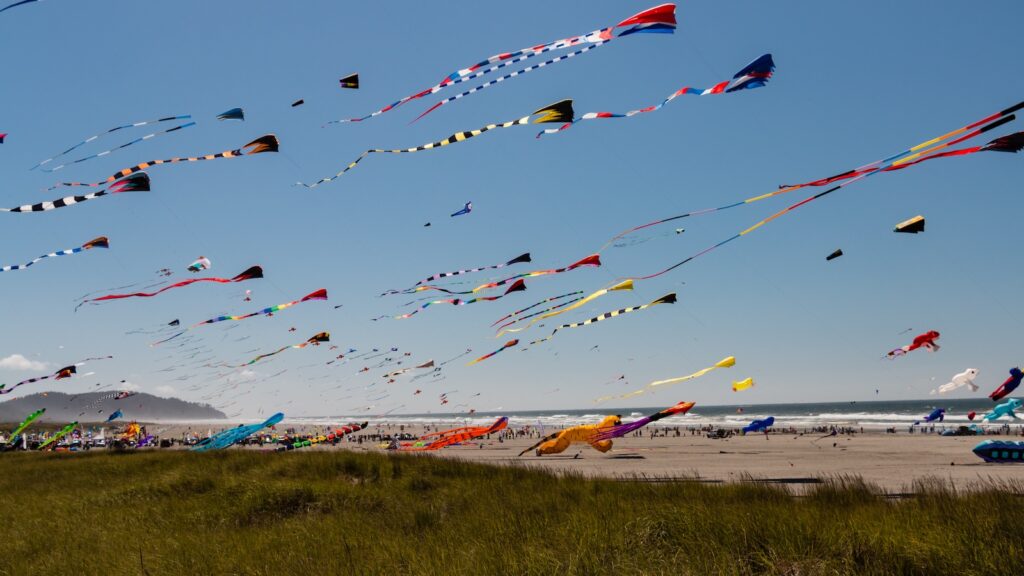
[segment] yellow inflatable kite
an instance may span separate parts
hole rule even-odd
[[[536,455],[555,454],[563,452],[573,443],[587,443],[593,448],[603,453],[608,452],[612,447],[612,440],[598,440],[598,435],[622,424],[621,416],[616,415],[605,417],[600,423],[596,424],[574,426],[546,436],[537,443],[521,452],[519,457],[532,450],[536,450]]]

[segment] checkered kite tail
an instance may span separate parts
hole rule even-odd
[[[170,121],[191,119],[191,115],[174,116],[164,117],[156,119],[116,126],[104,132],[89,137],[83,140],[60,153],[52,157],[42,161],[30,169],[31,170],[41,167],[75,150],[104,136],[121,130],[160,123]]]
[[[24,264],[19,264],[0,267],[0,272],[4,272],[25,269],[46,258],[62,256],[74,254],[94,248],[109,248],[109,242],[106,237],[102,236],[87,242],[81,246],[75,248],[62,250],[42,255]]]
[[[621,315],[645,309],[658,304],[671,304],[676,302],[676,293],[671,293],[647,304],[608,312],[581,322],[568,324],[564,324],[554,329],[552,333],[547,337],[529,343],[532,345],[550,340],[559,330],[579,327],[588,325]]]
[[[70,165],[81,163],[92,159],[106,156],[137,143],[152,139],[160,135],[170,133],[196,125],[196,122],[192,121],[162,131],[153,133],[140,137],[118,146],[104,151],[80,158],[64,164],[59,165],[51,169],[47,168],[40,168],[45,172],[52,173],[60,170]]]
[[[147,172],[137,172],[125,178],[116,182],[106,189],[83,195],[69,196],[55,200],[10,208],[0,208],[0,212],[23,213],[43,212],[73,205],[93,199],[113,194],[125,192],[145,192],[150,191],[150,180]]]

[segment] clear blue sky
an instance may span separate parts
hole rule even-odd
[[[374,316],[400,313],[404,297],[376,297],[439,271],[496,263],[530,250],[536,268],[558,267],[597,250],[611,235],[641,222],[771,191],[780,183],[820,178],[871,161],[1014,104],[1024,97],[1015,40],[1024,11],[1021,2],[682,2],[676,35],[636,35],[445,106],[414,125],[407,124],[437,97],[365,123],[320,127],[330,119],[362,115],[489,55],[608,26],[655,3],[635,1],[524,2],[507,7],[471,2],[405,2],[382,11],[377,3],[235,1],[155,3],[49,0],[0,14],[4,66],[0,105],[0,168],[8,207],[62,196],[42,190],[59,179],[92,181],[147,159],[219,152],[271,131],[281,139],[281,154],[152,169],[153,192],[116,197],[42,214],[0,214],[0,264],[11,264],[107,234],[112,248],[50,261],[0,276],[4,313],[0,357],[18,353],[56,367],[90,356],[113,354],[116,360],[90,365],[97,375],[58,383],[60,390],[79,391],[125,379],[148,391],[199,399],[223,387],[203,370],[156,371],[178,361],[130,331],[180,318],[183,324],[281,303],[325,286],[332,300],[195,334],[216,359],[237,362],[327,329],[341,348],[398,347],[417,362],[497,349],[489,324],[513,309],[571,290],[595,291],[616,277],[649,273],[727,237],[798,198],[786,197],[684,222],[687,233],[605,253],[606,267],[528,281],[528,291],[497,303],[431,308],[409,320],[370,322]],[[444,382],[383,385],[379,370],[356,376],[362,362],[327,368],[328,348],[293,350],[254,368],[261,378],[288,369],[277,378],[238,386],[213,402],[245,416],[280,409],[293,416],[345,413],[372,403],[377,411],[436,412],[441,391],[480,410],[583,408],[599,395],[630,390],[601,384],[623,373],[634,386],[695,371],[731,354],[738,366],[634,401],[637,406],[668,405],[683,399],[705,404],[921,398],[954,373],[974,366],[987,392],[1021,361],[1021,157],[991,153],[941,161],[870,179],[806,207],[669,275],[638,284],[636,291],[606,296],[563,320],[573,321],[677,291],[680,302],[564,333],[528,352],[510,351],[471,368],[453,362]],[[583,124],[566,133],[536,141],[534,127],[507,129],[434,152],[369,158],[344,178],[311,191],[291,185],[332,174],[368,147],[407,147],[524,114],[561,98],[574,98],[577,111],[628,110],[656,103],[683,85],[710,87],[765,51],[774,54],[779,69],[765,89],[705,98],[682,97],[655,115]],[[27,168],[85,137],[118,124],[189,112],[200,125],[49,176]],[[194,286],[165,295],[74,310],[73,300],[86,292],[154,279],[159,267],[179,271],[201,254],[212,259],[216,276],[231,276],[256,263],[268,278],[235,286]],[[881,355],[929,328],[941,331],[942,351],[883,361]],[[925,235],[894,235],[892,225],[919,213],[928,217]],[[146,127],[91,144],[89,153],[148,132]],[[240,105],[246,122],[217,122],[214,115]],[[360,72],[361,90],[339,90],[338,77]],[[757,388],[733,395],[730,380],[754,376]],[[41,372],[1,370],[0,381],[12,383]],[[476,207],[468,217],[448,218],[468,200]],[[847,255],[829,263],[823,257],[840,246]],[[254,302],[241,302],[244,288],[252,289]]]

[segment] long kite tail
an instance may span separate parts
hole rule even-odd
[[[86,138],[56,155],[42,161],[33,166],[30,170],[34,170],[68,154],[73,151],[94,141],[106,135],[123,130],[143,126],[156,124],[169,121],[184,120],[191,119],[191,115],[178,115],[176,116],[169,116],[156,119],[132,123],[116,126],[105,131]],[[164,132],[173,131],[182,127],[178,127]],[[143,138],[145,139],[153,137],[153,135]]]
[[[272,352],[259,355],[246,363],[236,367],[240,368],[254,364],[265,358],[270,357],[289,349],[301,349],[311,345],[318,345],[323,342],[330,342],[330,332],[321,332],[301,343],[282,347]]]
[[[736,73],[731,80],[726,80],[706,89],[687,86],[675,91],[659,104],[623,113],[605,112],[588,112],[571,122],[558,127],[544,130],[537,135],[538,138],[546,134],[557,133],[568,129],[580,121],[587,120],[618,118],[626,118],[659,110],[678,97],[685,95],[703,96],[730,93],[746,89],[752,89],[765,86],[772,76],[775,68],[774,62],[771,54],[766,54],[761,56]]]
[[[482,301],[495,301],[514,292],[520,292],[526,290],[525,280],[518,280],[509,287],[504,293],[494,296],[480,297],[464,300],[457,298],[431,301],[425,303],[411,312],[394,317],[396,319],[406,319],[412,316],[434,304],[448,304],[456,306],[467,305]]]
[[[488,359],[518,344],[520,340],[514,339],[507,342],[500,348],[490,353],[484,355],[478,358],[467,363],[467,366],[471,366]]]
[[[680,402],[673,406],[637,420],[633,422],[619,425],[598,432],[594,441],[608,440],[624,436],[651,423],[673,415],[684,415],[696,404],[693,402],[685,402]]]
[[[83,195],[68,196],[56,200],[9,208],[0,208],[0,212],[19,213],[31,213],[48,211],[77,204],[100,197],[126,192],[150,192],[150,180],[147,172],[137,172],[112,184],[106,189]]]
[[[92,159],[106,156],[137,143],[152,139],[158,136],[178,131],[196,125],[196,122],[192,121],[161,131],[142,136],[113,148],[77,159],[57,166],[53,168],[41,168],[42,171],[49,173],[56,172],[68,166],[84,162]]]
[[[414,288],[404,291],[392,291],[388,293],[409,293],[426,289],[436,289],[451,293],[458,293],[431,286],[427,287],[423,287],[424,284],[451,277],[488,270],[501,268],[520,263],[527,263],[531,262],[531,254],[527,252],[507,261],[503,263],[467,269],[437,273],[417,282]]]
[[[566,272],[582,267],[597,267],[601,266],[600,256],[597,254],[593,254],[562,268],[554,269],[533,271],[513,276],[494,282],[486,283],[476,287],[471,291],[475,293],[483,290],[498,287],[523,278],[529,278]]]
[[[643,310],[652,306],[660,304],[672,304],[677,301],[677,297],[675,293],[670,293],[649,303],[642,305],[611,311],[589,319],[580,322],[568,324],[564,324],[554,329],[550,335],[544,338],[530,342],[530,346],[536,344],[547,341],[554,337],[559,330],[574,328],[588,325],[603,321],[621,315]]]
[[[354,168],[366,157],[375,153],[402,154],[411,153],[439,148],[455,143],[464,141],[489,131],[534,123],[562,122],[573,119],[572,99],[566,99],[544,107],[518,119],[496,124],[491,124],[475,130],[459,132],[453,134],[447,138],[410,148],[398,149],[369,149],[364,152],[335,175],[323,178],[311,184],[300,182],[296,184],[307,188],[314,188],[318,186],[335,180]]]
[[[74,254],[94,248],[109,248],[109,242],[106,237],[102,236],[87,242],[81,246],[74,248],[57,251],[42,255],[24,264],[9,265],[0,267],[0,272],[4,272],[25,269],[44,259],[49,258]]]
[[[259,266],[253,266],[232,278],[224,278],[214,277],[189,279],[166,286],[154,292],[141,292],[118,294],[110,294],[87,300],[84,302],[97,302],[120,299],[138,297],[142,297],[146,298],[155,296],[169,290],[178,288],[197,283],[205,282],[224,283],[235,283],[254,279],[263,278],[263,269]]]
[[[51,189],[61,186],[80,186],[93,187],[102,186],[106,184],[157,165],[182,162],[193,162],[211,160],[223,158],[231,158],[270,152],[278,152],[280,143],[274,134],[268,134],[258,138],[239,148],[218,153],[194,157],[178,157],[162,160],[153,160],[141,163],[135,166],[123,169],[103,180],[95,183],[64,182],[50,188]]]
[[[534,317],[527,326],[514,329],[505,330],[498,333],[496,337],[500,336],[503,332],[518,332],[526,329],[538,322],[564,313],[578,308],[610,292],[615,291],[633,290],[634,284],[632,280],[627,279],[608,288],[599,290],[583,298],[578,298],[571,302],[564,305],[556,306],[544,311],[542,314],[534,314],[529,316]]]

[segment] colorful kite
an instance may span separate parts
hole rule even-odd
[[[963,372],[954,375],[949,383],[944,384],[931,392],[932,395],[936,393],[943,395],[954,391],[963,387],[968,387],[970,391],[974,392],[978,390],[979,386],[974,381],[978,374],[978,369],[969,368]]]
[[[511,73],[440,102],[427,111],[424,115],[448,102],[456,100],[504,81],[576,56],[607,43],[613,39],[637,33],[672,33],[676,27],[675,4],[663,4],[643,11],[611,27],[595,30],[583,35],[570,37],[509,52],[497,54],[466,68],[448,74],[440,83],[403,98],[363,117],[338,120],[328,123],[360,122],[395,109],[406,103],[438,92],[446,87],[466,82],[500,69],[548,52],[583,46],[575,51]]]
[[[614,398],[626,399],[640,395],[650,391],[654,388],[661,386],[675,384],[695,379],[700,377],[714,370],[721,368],[729,368],[734,366],[736,362],[735,357],[729,356],[719,361],[713,365],[686,376],[679,377],[656,381],[652,382],[641,389],[618,396],[606,396],[598,399],[594,402],[602,402]]]
[[[572,443],[586,443],[596,450],[603,453],[608,452],[612,447],[613,443],[611,439],[599,440],[601,435],[609,432],[622,425],[621,416],[616,415],[605,417],[599,424],[579,425],[556,432],[545,437],[533,445],[520,452],[518,456],[521,457],[528,452],[534,451],[537,457],[547,454],[557,454],[565,451]]]
[[[11,434],[8,440],[8,446],[13,445],[16,439],[22,431],[23,431],[46,412],[46,408],[42,408],[31,413],[19,424]]]
[[[340,177],[358,165],[365,158],[374,153],[402,154],[411,153],[439,148],[455,143],[464,141],[489,131],[523,125],[543,123],[564,122],[573,119],[572,99],[566,99],[539,109],[528,115],[518,119],[496,124],[491,124],[475,130],[458,132],[444,139],[409,148],[399,149],[369,149],[364,152],[335,175],[323,178],[311,184],[300,182],[296,184],[309,188],[314,188],[322,184],[330,182]]]
[[[234,108],[217,115],[217,119],[222,121],[225,120],[237,120],[244,121],[244,111],[240,108]]]
[[[136,172],[110,185],[107,189],[83,195],[69,196],[52,201],[38,203],[11,208],[0,208],[0,212],[23,213],[42,212],[73,205],[96,198],[119,193],[130,192],[150,192],[150,180],[147,172]]]
[[[401,447],[402,451],[435,451],[453,445],[469,441],[499,432],[508,426],[508,417],[501,417],[489,426],[463,427],[422,435],[414,445]]]
[[[935,341],[941,336],[937,331],[930,331],[915,337],[910,345],[906,345],[900,348],[895,349],[887,353],[887,357],[892,358],[904,355],[912,351],[920,348],[924,348],[930,351],[935,352],[941,348]]]
[[[839,257],[843,256],[843,252],[841,249],[837,249],[825,258],[828,262]]]
[[[621,315],[642,310],[660,304],[674,304],[677,300],[676,293],[670,293],[646,304],[617,310],[605,313],[581,322],[566,324],[561,325],[554,329],[550,335],[544,338],[529,343],[532,345],[550,340],[559,330],[579,327],[592,324]]]
[[[946,408],[935,408],[929,414],[925,416],[923,420],[925,423],[929,423],[937,421],[943,423],[946,412]],[[920,424],[920,421],[915,421],[914,424],[916,425]]]
[[[1024,442],[1016,441],[990,440],[984,440],[973,448],[972,452],[986,462],[993,463],[1019,463],[1024,462]]]
[[[768,429],[774,425],[775,419],[772,415],[764,419],[756,419],[742,429],[743,433],[765,432],[767,434]]]
[[[355,73],[342,78],[339,80],[341,88],[350,89],[359,89],[359,78],[358,73]]]
[[[91,159],[104,157],[125,148],[137,143],[152,139],[163,134],[169,134],[196,125],[196,122],[191,121],[159,132],[155,132],[147,135],[136,138],[128,142],[107,150],[82,157],[67,163],[61,164],[53,168],[41,168],[44,172],[51,173],[56,172],[68,166],[81,163]],[[36,166],[42,166],[42,164]],[[57,157],[64,155],[62,154]]]
[[[368,425],[368,421],[341,426],[329,434],[317,436],[303,440],[288,441],[278,446],[276,451],[280,452],[285,451],[289,451],[319,444],[334,443],[346,435],[366,429]]]
[[[531,262],[531,257],[530,253],[524,253],[504,263],[468,269],[445,272],[435,274],[417,282],[412,289],[400,290],[390,290],[380,296],[395,294],[408,294],[426,290],[440,290],[448,293],[465,294],[473,293],[472,291],[462,292],[455,292],[442,288],[423,284],[446,278],[487,270],[497,269],[520,263],[527,263]]]
[[[232,158],[247,155],[252,155],[269,152],[276,152],[280,149],[278,139],[272,133],[260,137],[237,149],[195,157],[176,157],[169,159],[148,161],[129,168],[123,169],[104,180],[94,183],[66,182],[50,188],[51,189],[61,186],[77,186],[98,187],[144,170],[153,166],[170,163],[203,161],[224,158]]]
[[[989,422],[993,422],[1005,416],[1009,416],[1016,420],[1020,418],[1015,414],[1015,410],[1021,408],[1021,400],[1012,398],[1001,404],[996,406],[988,413],[983,416],[983,421]]]
[[[627,424],[620,424],[601,431],[597,433],[596,438],[599,441],[610,440],[624,436],[629,433],[633,432],[649,424],[674,415],[685,415],[695,406],[695,402],[682,401],[673,406]]]
[[[9,394],[19,387],[25,385],[49,379],[58,380],[68,378],[77,373],[77,367],[83,363],[73,365],[62,368],[53,374],[39,377],[32,378],[19,382],[8,388],[5,384],[0,384],[0,395],[5,394]]]
[[[734,381],[732,385],[732,391],[735,392],[742,391],[751,388],[756,384],[752,378],[747,378],[739,381]]]
[[[5,139],[7,135],[7,133],[0,133],[0,144],[3,144]]]
[[[537,312],[509,320],[495,329],[498,331],[495,337],[499,337],[505,333],[510,332],[518,332],[524,328],[510,329],[506,330],[507,327],[527,319],[533,318],[546,313],[550,311],[559,309],[569,305],[582,299],[582,297],[577,297],[560,304],[543,309]],[[540,304],[571,295],[582,294],[582,290],[568,294],[550,298],[536,304],[527,308],[531,308]],[[506,318],[514,315],[514,314],[506,316]]]
[[[123,414],[121,410],[117,410],[109,415],[106,421],[108,423],[120,418],[123,418]]]
[[[430,301],[423,304],[417,309],[405,314],[395,316],[395,319],[407,319],[430,306],[437,304],[448,304],[456,306],[467,305],[482,301],[495,301],[504,297],[511,293],[525,291],[526,287],[525,282],[520,279],[512,284],[504,293],[496,296],[482,297],[478,297],[466,300],[458,298]]]
[[[101,236],[87,242],[79,247],[53,252],[39,256],[31,261],[24,264],[9,265],[0,267],[0,272],[5,272],[23,269],[27,268],[40,261],[47,258],[74,254],[94,248],[109,248],[109,243],[107,237]]]
[[[519,332],[528,328],[537,322],[556,316],[565,312],[573,310],[586,304],[593,300],[613,291],[633,290],[634,284],[632,280],[626,280],[610,287],[593,293],[583,298],[577,298],[567,303],[549,308],[541,313],[529,315],[534,318],[528,325],[518,328],[499,331],[495,336],[498,337],[507,332]],[[522,320],[526,319],[526,317],[519,319]]]
[[[490,358],[509,348],[513,347],[519,343],[518,339],[514,339],[507,342],[500,348],[490,353],[484,355],[468,363],[467,362],[467,366],[473,365]],[[1,389],[0,393],[2,393]]]
[[[272,352],[260,355],[254,358],[245,364],[238,366],[239,368],[253,364],[265,358],[272,356],[289,349],[300,349],[312,345],[317,346],[321,343],[330,341],[330,336],[329,332],[322,332],[313,336],[304,342],[294,345],[286,346]]]
[[[998,401],[1007,396],[1019,387],[1024,377],[1024,373],[1020,368],[1016,367],[1009,370],[1010,377],[988,396],[994,401]]]
[[[461,210],[455,212],[450,215],[452,217],[468,214],[472,211],[472,207],[473,207],[471,202],[467,202]]]
[[[198,259],[188,266],[187,270],[192,273],[203,271],[209,269],[212,265],[211,261],[204,256],[200,256]]]
[[[161,118],[117,126],[99,134],[91,136],[83,140],[60,153],[52,157],[42,161],[29,170],[34,170],[68,154],[73,151],[94,141],[106,135],[123,130],[170,121],[185,120],[191,119],[191,115],[181,115]],[[180,126],[165,132],[170,132],[180,129],[185,126]],[[139,141],[136,140],[118,148],[122,148]],[[150,135],[139,140],[149,139],[156,135]],[[191,126],[194,122],[188,124]]]
[[[253,266],[232,278],[220,278],[216,277],[202,278],[197,278],[181,281],[164,287],[154,292],[147,293],[143,292],[120,294],[112,294],[86,300],[83,303],[104,301],[137,297],[152,297],[169,290],[201,282],[228,283],[236,283],[254,279],[263,278],[263,269],[259,266]]]
[[[529,278],[566,272],[582,267],[601,267],[600,255],[594,254],[582,259],[563,268],[533,271],[513,276],[494,282],[483,284],[473,289],[472,292],[474,293],[487,289],[498,287],[521,278]]]
[[[917,234],[925,231],[925,218],[919,215],[905,221],[901,222],[894,227],[894,232],[901,233],[908,233]]]
[[[613,118],[626,118],[659,110],[677,97],[685,95],[692,95],[701,96],[735,92],[741,90],[757,88],[765,86],[772,76],[775,66],[771,54],[766,54],[761,56],[736,73],[731,80],[721,82],[708,89],[695,88],[687,86],[680,89],[670,95],[659,104],[624,113],[602,112],[588,112],[557,128],[545,129],[537,135],[538,139],[541,135],[557,133],[568,129],[580,121],[587,120]]]
[[[243,440],[265,428],[269,428],[281,422],[284,418],[284,414],[279,412],[275,414],[262,423],[241,426],[231,429],[225,430],[201,441],[192,447],[192,451],[200,452],[224,449]]]
[[[575,291],[566,294],[550,297],[526,307],[515,311],[507,315],[492,323],[492,327],[502,322],[540,305],[553,301],[572,296],[576,296],[583,293],[583,291]]]
[[[55,443],[74,430],[78,426],[78,422],[74,421],[63,428],[41,444],[39,445],[38,450],[43,451]]]

